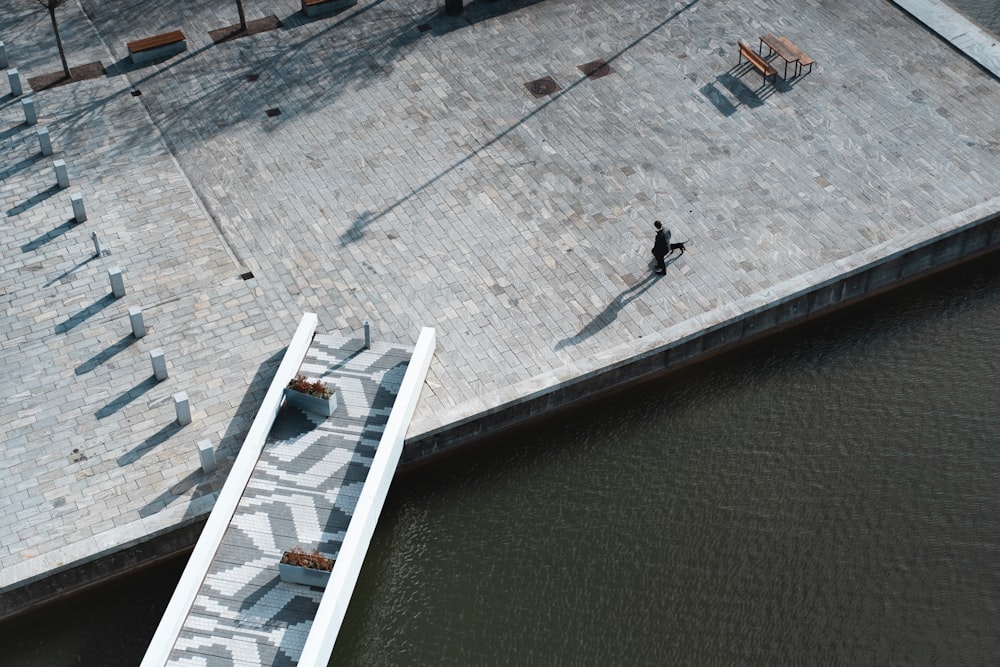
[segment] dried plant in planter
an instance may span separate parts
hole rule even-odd
[[[297,546],[283,553],[280,563],[290,565],[312,569],[326,571],[332,571],[334,560],[321,555],[315,548],[310,554]]]
[[[325,384],[319,380],[311,382],[305,376],[298,374],[291,380],[287,386],[289,389],[320,398],[327,399],[331,397],[334,392]]]

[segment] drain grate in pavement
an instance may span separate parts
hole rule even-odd
[[[430,24],[424,23],[426,24],[421,24],[417,26],[417,29],[421,32],[426,32],[430,30],[432,26]]]
[[[281,113],[280,108],[277,107],[266,110],[265,114],[269,117],[278,117]]]
[[[260,76],[259,74],[255,73],[251,73],[246,75],[246,80],[249,82],[255,82],[259,80]]]
[[[251,272],[247,272],[240,274],[240,278],[245,281],[249,280],[254,278],[254,274]]]
[[[523,85],[536,97],[541,98],[559,91],[561,89],[554,79],[549,76],[527,82]]]
[[[130,94],[131,94],[132,97],[138,97],[142,95],[142,94],[141,90],[136,89],[138,90],[132,90]]]
[[[578,66],[578,69],[586,75],[590,79],[597,79],[608,75],[614,73],[614,71],[604,60],[595,60]]]

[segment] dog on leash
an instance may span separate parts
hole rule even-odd
[[[669,244],[669,250],[668,255],[672,254],[676,250],[680,249],[680,254],[683,255],[685,251],[685,247],[688,240],[683,242],[679,242],[673,243],[673,242]]]

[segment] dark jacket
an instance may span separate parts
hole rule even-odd
[[[652,251],[652,254],[657,257],[662,257],[669,253],[669,242],[663,230],[661,229],[656,232],[654,244]]]

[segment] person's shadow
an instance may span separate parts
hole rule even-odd
[[[616,296],[601,313],[597,315],[575,335],[561,340],[553,348],[557,351],[569,346],[578,344],[597,333],[615,321],[619,312],[627,305],[646,291],[663,276],[651,272],[647,277],[639,281]],[[675,261],[676,257],[665,262],[666,267]]]

